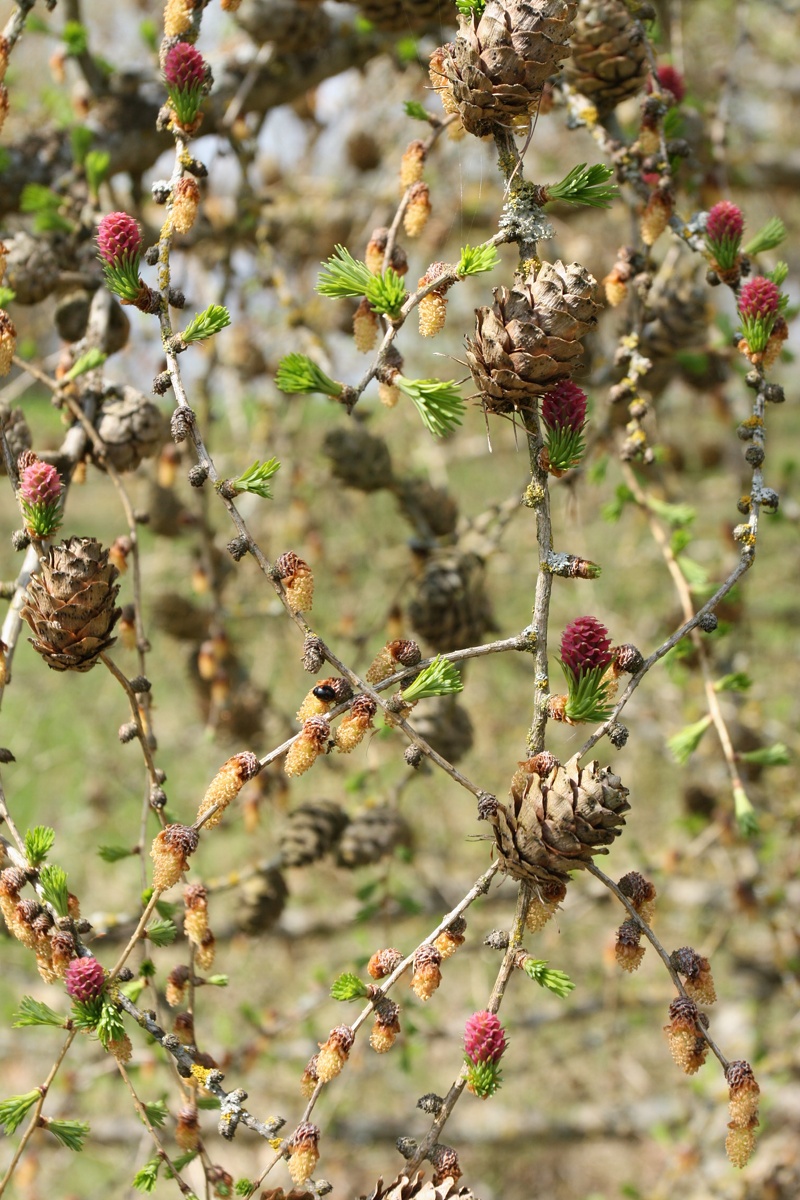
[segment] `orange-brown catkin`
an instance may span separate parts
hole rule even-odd
[[[188,31],[191,25],[191,18],[195,5],[193,0],[167,0],[164,13],[164,38],[178,37]]]
[[[674,1060],[686,1074],[694,1074],[704,1062],[708,1047],[702,1035],[702,1018],[694,1002],[686,997],[678,996],[671,1002],[669,1010],[670,1022],[664,1028],[667,1035],[670,1051]]]
[[[665,230],[672,215],[673,209],[673,200],[670,193],[656,190],[650,197],[641,218],[640,229],[642,240],[646,246],[652,246]]]
[[[729,1108],[732,1124],[749,1127],[758,1114],[760,1088],[749,1063],[744,1060],[734,1060],[728,1064],[725,1074],[729,1089]]]
[[[340,1025],[331,1030],[328,1039],[321,1044],[317,1055],[316,1072],[319,1081],[328,1082],[340,1073],[346,1062],[354,1040],[353,1030],[347,1025]]]
[[[559,882],[539,884],[531,899],[526,916],[526,926],[530,932],[536,933],[555,915],[566,895],[566,886]]]
[[[371,727],[377,708],[377,704],[369,695],[361,694],[354,699],[350,712],[343,719],[336,731],[335,742],[338,750],[343,753],[350,753],[363,739],[367,730]]]
[[[627,972],[632,973],[636,971],[644,956],[645,948],[640,945],[641,931],[639,927],[634,921],[628,920],[621,925],[617,932],[617,938],[615,946],[615,955],[618,965]]]
[[[421,180],[426,156],[425,144],[421,140],[417,139],[409,143],[402,157],[400,171],[400,187],[401,193]]]
[[[298,1126],[289,1144],[289,1154],[288,1169],[293,1182],[298,1187],[305,1183],[312,1175],[319,1157],[319,1151],[318,1147],[320,1131],[317,1126],[309,1122],[305,1122]]]
[[[413,238],[419,236],[423,231],[428,221],[432,209],[428,185],[421,181],[414,184],[410,191],[409,197],[403,220],[404,229],[408,237]]]
[[[200,190],[196,179],[190,175],[186,175],[179,180],[174,189],[171,216],[171,223],[174,231],[180,234],[187,234],[193,226],[198,213],[200,198]]]
[[[301,775],[311,768],[317,757],[324,752],[330,737],[330,724],[322,715],[308,718],[304,723],[302,732],[289,748],[284,764],[284,772],[291,777]]]
[[[442,960],[441,952],[432,945],[423,945],[416,951],[413,961],[413,971],[410,986],[420,1000],[427,1001],[438,987],[441,981],[440,965]]]
[[[462,915],[453,920],[449,926],[438,935],[433,944],[444,960],[452,956],[465,940],[466,920]]]
[[[403,956],[400,951],[394,948],[383,948],[372,955],[367,965],[367,972],[373,979],[381,979],[392,973],[402,960]]]
[[[715,1002],[717,997],[708,959],[698,953],[689,947],[684,947],[670,954],[670,962],[674,969],[685,977],[685,988],[688,995],[697,1002],[709,1005]]]
[[[199,1140],[199,1124],[197,1108],[193,1106],[184,1106],[178,1111],[175,1135],[176,1143],[184,1151],[193,1150],[197,1148]]]
[[[228,805],[238,794],[244,784],[257,775],[260,769],[259,759],[252,751],[239,752],[227,760],[219,770],[208,787],[198,810],[197,819],[201,820],[210,809],[216,808],[204,823],[204,829],[210,829],[219,824]]]
[[[189,869],[188,859],[195,851],[199,843],[199,836],[196,830],[180,824],[171,824],[162,829],[153,841],[150,853],[154,863],[153,880],[153,888],[159,892],[165,891],[178,882],[182,873]]]
[[[400,1030],[399,1017],[399,1007],[394,1001],[384,998],[376,1006],[374,1024],[369,1038],[370,1046],[378,1053],[386,1053],[392,1047]]]
[[[16,329],[10,317],[4,310],[0,309],[0,377],[8,374],[11,368],[13,356],[16,348]]]
[[[619,889],[631,902],[637,912],[647,924],[651,924],[653,918],[656,895],[656,890],[654,885],[638,872],[632,871],[623,876],[618,883]]]
[[[190,943],[197,947],[200,946],[208,929],[208,903],[207,888],[201,883],[197,882],[188,885],[184,890],[184,904],[185,908],[184,923],[184,932]]]
[[[314,583],[313,575],[307,563],[292,551],[282,554],[276,564],[278,574],[283,583],[290,609],[294,613],[311,611],[313,605]]]
[[[377,341],[379,328],[377,316],[366,298],[362,298],[353,318],[353,331],[355,348],[361,353],[367,353],[373,349]]]

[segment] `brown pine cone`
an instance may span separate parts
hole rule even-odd
[[[300,866],[307,865],[319,859],[334,847],[348,823],[348,816],[340,806],[331,800],[322,800],[306,802],[289,814],[288,823],[281,833],[279,842],[283,864],[287,866]]]
[[[275,869],[268,869],[257,873],[244,881],[240,888],[239,899],[235,914],[236,923],[245,933],[256,934],[271,928],[278,920],[286,904],[288,896],[287,885],[281,872]]]
[[[507,126],[516,120],[528,118],[538,105],[544,85],[569,52],[567,44],[577,8],[577,0],[489,0],[481,15],[461,18],[459,34],[453,46],[443,46],[442,72],[448,82],[465,128],[480,138],[491,133],[497,124]]]
[[[390,487],[393,480],[391,456],[387,445],[383,438],[369,433],[361,424],[351,421],[347,426],[334,429],[327,434],[323,443],[323,452],[329,460],[332,473],[337,481],[344,485],[368,492]]]
[[[16,463],[21,453],[32,447],[32,435],[23,412],[20,408],[11,409],[7,404],[0,404],[0,428],[6,437],[13,462]],[[0,454],[0,475],[8,475],[4,456]]]
[[[103,401],[96,418],[95,425],[97,433],[104,443],[105,459],[120,472],[133,471],[143,459],[153,457],[169,439],[168,423],[159,408],[134,388],[129,386],[110,386],[105,388]],[[103,470],[103,461],[95,457],[96,465]]]
[[[377,862],[393,852],[397,845],[409,845],[411,838],[410,829],[401,815],[395,808],[379,805],[374,807],[362,809],[354,815],[344,832],[339,843],[336,861],[341,867],[352,868]]]
[[[492,823],[503,868],[513,877],[541,883],[569,881],[569,872],[584,865],[613,842],[624,824],[624,813],[629,810],[628,791],[608,768],[601,769],[596,760],[581,768],[574,758],[545,779],[520,767],[511,783],[512,804],[508,807],[496,801],[486,807],[486,818]]]
[[[648,71],[647,47],[640,24],[635,21],[623,0],[581,0],[570,41],[572,55],[565,65],[564,74],[566,81],[595,105],[599,117],[607,116],[622,101],[640,92],[645,87]]]
[[[531,408],[535,399],[561,380],[568,379],[581,364],[582,345],[580,340],[596,325],[599,305],[596,301],[597,284],[593,276],[578,263],[566,265],[558,261],[553,264],[543,263],[536,274],[532,274],[509,290],[503,287],[495,289],[494,306],[476,309],[476,339],[467,341],[467,360],[474,380],[481,393],[485,409],[490,412],[507,413],[519,408]]]
[[[415,593],[408,606],[408,616],[414,630],[427,640],[439,652],[446,652],[479,644],[487,631],[495,627],[491,604],[485,587],[485,570],[483,561],[478,555],[451,550],[438,550],[428,555],[424,562],[421,576],[416,582]]]
[[[423,738],[443,757],[454,764],[460,761],[469,751],[473,744],[473,726],[467,710],[457,702],[454,696],[450,695],[423,701],[414,715],[413,724],[416,731]]]
[[[455,9],[449,0],[357,0],[360,11],[377,29],[392,32],[411,33],[420,32],[431,26],[438,30],[443,26],[455,24]]]
[[[27,598],[21,612],[35,635],[30,641],[49,667],[57,671],[74,670],[84,673],[93,667],[99,655],[116,641],[110,635],[122,611],[114,605],[120,588],[114,582],[118,576],[117,568],[108,563],[108,554],[95,539],[72,537],[56,546],[51,546],[41,564],[41,574],[33,577],[28,585]]]

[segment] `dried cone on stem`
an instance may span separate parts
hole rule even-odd
[[[480,643],[486,631],[494,627],[494,617],[485,585],[485,562],[475,553],[445,549],[436,551],[427,556],[413,596],[408,605],[408,615],[413,629],[443,653]]]
[[[669,1010],[670,1023],[664,1027],[667,1035],[670,1051],[674,1061],[687,1074],[695,1074],[704,1063],[708,1050],[708,1045],[702,1034],[701,1015],[694,1002],[686,997],[679,996],[671,1002]]]
[[[570,41],[572,55],[565,64],[564,75],[569,85],[592,102],[600,119],[612,112],[619,103],[635,95],[644,88],[648,75],[647,45],[640,24],[635,21],[623,0],[581,0]]]
[[[519,408],[532,408],[535,399],[561,380],[568,379],[581,363],[582,346],[580,340],[596,325],[599,306],[595,299],[597,287],[594,277],[579,264],[566,265],[559,261],[553,264],[543,263],[538,271],[517,282],[512,289],[496,288],[494,306],[476,309],[476,339],[467,341],[467,360],[474,380],[480,391],[485,409],[490,412],[507,413]]]
[[[443,47],[441,70],[449,84],[465,129],[479,137],[491,134],[496,125],[508,126],[520,119],[527,119],[536,109],[546,82],[569,52],[567,45],[577,8],[577,0],[489,0],[481,15],[461,18],[459,34],[454,45]]]
[[[347,1025],[341,1025],[332,1029],[326,1042],[321,1044],[317,1057],[316,1071],[318,1080],[327,1083],[341,1072],[348,1058],[354,1039],[353,1030]]]
[[[638,925],[633,920],[626,920],[617,931],[617,937],[615,947],[615,955],[618,965],[627,972],[632,973],[636,971],[644,956],[645,948],[640,943],[642,933]]]
[[[281,555],[276,564],[279,578],[282,580],[289,606],[294,613],[310,611],[313,605],[314,583],[313,575],[307,563],[294,553],[290,551]]]
[[[196,830],[184,825],[172,824],[162,829],[156,837],[151,848],[151,857],[154,863],[153,886],[155,891],[162,892],[173,886],[180,878],[181,874],[189,869],[188,859],[195,851],[199,843],[199,836]]]
[[[296,1186],[300,1186],[311,1177],[319,1157],[319,1151],[318,1147],[320,1131],[317,1126],[309,1122],[304,1122],[298,1126],[289,1143],[289,1154],[288,1169],[293,1182]]]
[[[387,643],[373,661],[368,669],[365,677],[367,682],[373,684],[379,683],[404,667],[415,666],[421,659],[421,650],[415,641],[407,639],[396,639]]]
[[[114,582],[118,576],[118,570],[108,562],[108,554],[95,539],[73,537],[50,549],[41,563],[41,573],[33,577],[28,586],[27,599],[21,611],[35,636],[30,642],[50,667],[57,671],[74,670],[84,673],[93,667],[99,655],[116,641],[110,635],[122,611],[114,605],[119,589]]]
[[[646,923],[652,923],[655,908],[656,890],[654,885],[638,872],[634,871],[626,874],[618,882],[619,889],[631,902],[633,906]]]
[[[430,1149],[427,1156],[434,1168],[434,1173],[432,1181],[435,1187],[441,1186],[448,1177],[456,1183],[462,1174],[457,1153],[453,1148],[441,1144],[437,1144]]]
[[[345,716],[336,731],[335,738],[335,743],[338,750],[343,753],[350,753],[363,739],[371,724],[377,710],[377,703],[368,695],[359,695],[354,700],[349,713]]]
[[[619,777],[594,761],[582,767],[577,766],[577,755],[564,766],[559,766],[544,778],[522,764],[513,778],[511,788],[512,803],[508,807],[491,798],[479,806],[479,816],[492,822],[503,868],[514,878],[530,880],[537,884],[568,884],[571,870],[582,867],[614,842],[625,822],[624,814],[629,810],[628,794]]]
[[[553,881],[540,883],[535,890],[530,902],[526,916],[526,928],[532,933],[538,933],[558,910],[566,895],[566,886],[562,883]]]
[[[255,777],[260,770],[259,760],[253,752],[247,751],[234,755],[225,762],[211,782],[198,809],[197,820],[201,820],[210,809],[217,808],[202,825],[206,829],[211,829],[220,823],[227,807],[238,794],[246,782]]]
[[[413,968],[410,986],[420,1000],[427,1001],[438,987],[441,981],[440,967],[442,959],[441,952],[432,945],[423,945],[414,953]]]
[[[394,948],[383,948],[372,955],[367,965],[368,974],[375,979],[380,979],[390,975],[403,959],[402,953]]]
[[[689,996],[697,1002],[709,1005],[715,1002],[717,998],[708,959],[700,955],[690,947],[685,947],[673,952],[670,956],[672,968],[685,977],[685,989]]]
[[[305,720],[302,732],[289,748],[284,764],[284,772],[291,777],[301,775],[311,768],[317,757],[325,752],[331,732],[329,722],[322,716],[315,716]]]
[[[378,1053],[387,1053],[393,1045],[400,1030],[399,1015],[399,1005],[388,998],[383,998],[375,1007],[375,1018],[369,1040],[370,1046]]]

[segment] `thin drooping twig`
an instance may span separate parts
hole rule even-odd
[[[22,1155],[32,1135],[39,1126],[40,1117],[49,1090],[77,1034],[77,1029],[69,1029],[60,1051],[44,1082],[39,1086],[40,1096],[33,1107],[30,1120],[16,1149],[11,1161],[3,1178],[0,1182],[0,1197],[4,1195],[7,1185],[11,1180]]]
[[[192,1190],[182,1178],[168,1154],[153,1124],[148,1115],[147,1110],[137,1094],[129,1075],[123,1063],[117,1060],[117,1068],[130,1093],[136,1110],[147,1129],[155,1145],[158,1158],[162,1160],[170,1170],[172,1176],[183,1195],[192,1196]]]

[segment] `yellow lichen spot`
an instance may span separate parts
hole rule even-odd
[[[205,1067],[196,1063],[191,1066],[191,1074],[202,1086],[206,1086],[208,1078],[211,1072],[211,1068]]]

